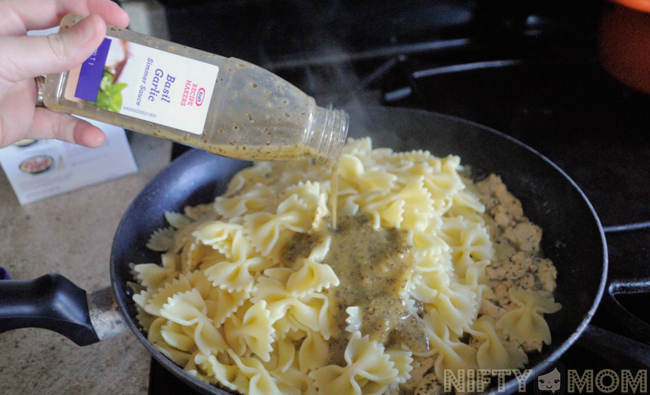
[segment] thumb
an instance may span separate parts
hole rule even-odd
[[[100,45],[106,33],[106,25],[102,18],[97,15],[90,15],[74,26],[51,35],[45,36],[10,36],[0,37],[0,53],[4,54],[0,66],[0,78],[15,82],[45,74],[67,71],[83,63]]]

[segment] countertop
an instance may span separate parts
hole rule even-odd
[[[0,265],[7,270],[12,279],[31,279],[53,272],[60,273],[88,292],[110,286],[109,259],[113,237],[122,216],[130,203],[144,186],[170,162],[171,142],[134,133],[130,137],[131,146],[139,171],[135,174],[26,205],[20,205],[4,173],[0,169]],[[20,329],[0,334],[0,395],[31,394],[65,395],[147,394],[151,355],[130,331],[92,345],[81,347],[59,334],[44,329]]]

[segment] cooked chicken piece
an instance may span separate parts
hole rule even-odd
[[[508,212],[511,218],[518,220],[523,217],[523,209],[520,201],[517,199],[509,192],[499,176],[493,174],[484,180],[476,184],[479,191],[483,196],[490,197],[484,203],[487,209],[491,210],[498,205],[504,206],[498,210]]]
[[[528,273],[532,265],[532,261],[530,256],[521,251],[519,251],[513,255],[510,259],[509,263],[510,263],[509,269],[506,275],[506,279],[513,280],[518,279],[522,277]]]
[[[486,207],[486,212],[487,210],[490,214],[499,204],[499,200],[495,198],[497,197],[484,197],[482,200]]]
[[[491,211],[497,204],[498,206],[499,202],[494,195],[493,189],[492,188],[491,177],[487,178],[474,184],[479,196],[486,207],[486,210]]]
[[[556,282],[557,272],[556,268],[553,264],[549,259],[538,259],[536,262],[537,276],[544,290],[549,292],[553,292],[556,287]]]
[[[495,262],[491,264],[486,267],[486,274],[490,280],[505,280],[507,273],[507,265],[506,267],[508,261],[498,261],[500,262]]]
[[[413,395],[444,395],[444,390],[437,376],[433,373],[429,373],[422,378],[419,383]]]
[[[504,238],[502,234],[498,233],[503,231],[501,229],[497,229],[497,232],[491,232],[490,236],[493,241],[493,245],[495,249],[495,254],[494,261],[504,261],[509,260],[511,256],[515,254],[517,250],[511,242]],[[492,227],[497,228],[497,226],[495,225]]]
[[[522,277],[528,273],[532,265],[531,258],[524,253],[520,251],[511,256],[508,260],[496,262],[486,267],[486,272],[490,280],[515,280]]]
[[[516,306],[511,300],[509,294],[509,289],[514,285],[512,281],[506,280],[500,282],[492,288],[494,292],[497,297],[498,304],[503,308],[508,311],[512,310]]]
[[[493,302],[487,299],[483,299],[479,311],[479,315],[486,315],[493,318],[497,320],[503,316],[507,311],[504,309],[498,306]]]
[[[493,175],[489,177],[491,183],[493,184],[492,188],[494,195],[506,208],[508,212],[509,212],[513,219],[518,220],[523,217],[523,210],[521,202],[512,195],[507,189],[506,185],[502,181],[500,177]]]
[[[541,229],[536,225],[530,222],[522,222],[511,228],[506,228],[504,232],[505,237],[523,251],[535,253],[539,250],[542,234]]]
[[[514,225],[514,220],[512,215],[507,209],[504,205],[498,205],[491,210],[490,209],[490,213],[494,218],[495,222],[501,227],[503,228]]]
[[[534,274],[529,272],[520,278],[516,280],[515,284],[519,287],[525,289],[534,289],[536,282]]]

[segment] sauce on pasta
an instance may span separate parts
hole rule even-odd
[[[330,250],[324,260],[330,265],[340,280],[340,286],[330,289],[336,312],[332,326],[334,340],[330,358],[332,362],[342,363],[343,351],[349,340],[350,333],[345,330],[347,315],[345,311],[348,306],[355,306],[359,308],[361,317],[361,332],[369,335],[371,339],[387,345],[405,344],[412,350],[419,352],[429,351],[429,345],[423,324],[416,318],[418,307],[414,306],[415,312],[410,312],[401,296],[406,292],[415,263],[410,247],[405,239],[405,231],[393,228],[374,230],[371,224],[371,218],[366,215],[353,216],[344,215],[339,218],[339,225],[334,232],[330,229],[314,234],[300,234],[294,237],[284,250],[283,261],[292,262],[301,257],[306,257],[317,243],[330,234],[332,238]]]
[[[390,343],[400,340],[407,344],[409,348],[424,351],[428,351],[428,343],[422,326],[409,311],[401,297],[406,291],[415,263],[410,247],[405,239],[405,231],[393,228],[374,230],[371,225],[371,219],[365,215],[357,216],[342,216],[338,230],[333,234],[331,249],[325,260],[334,270],[341,282],[339,286],[329,290],[333,293],[337,310],[344,310],[349,306],[358,306],[361,312],[361,332],[382,343]],[[334,334],[348,334],[345,330],[345,314],[336,314]]]

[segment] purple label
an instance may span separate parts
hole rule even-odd
[[[75,97],[89,101],[94,102],[96,101],[100,83],[103,73],[111,43],[110,38],[105,38],[97,50],[82,64],[79,79],[75,93]]]

